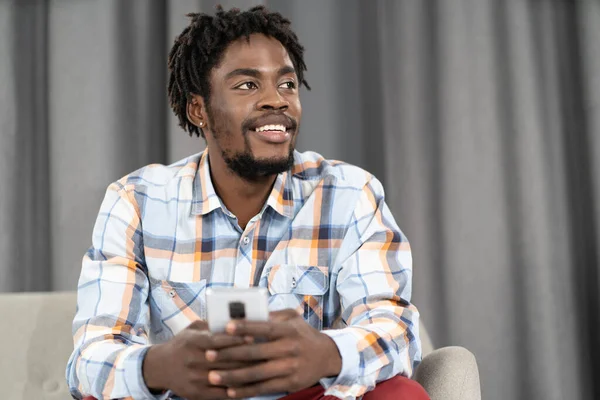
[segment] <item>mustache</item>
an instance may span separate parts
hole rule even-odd
[[[287,122],[285,124],[289,131],[290,130],[296,131],[298,124],[294,118],[279,112],[271,112],[260,116],[245,120],[242,124],[242,131],[245,134],[250,130],[255,127],[263,124],[262,121],[270,118],[271,117],[276,117],[279,119],[285,118]]]

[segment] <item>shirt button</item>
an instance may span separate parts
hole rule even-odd
[[[243,244],[247,245],[250,241],[249,237],[247,236],[243,238]]]

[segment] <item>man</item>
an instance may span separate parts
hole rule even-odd
[[[78,308],[73,327],[75,348],[67,367],[67,379],[74,397],[117,398],[156,398],[179,397],[191,399],[258,398],[264,399],[351,398],[427,398],[422,388],[408,378],[420,359],[417,310],[410,303],[412,270],[410,249],[384,201],[382,186],[372,175],[356,167],[324,159],[314,152],[299,153],[294,150],[301,119],[299,86],[305,83],[303,49],[285,18],[262,7],[225,11],[219,7],[215,16],[190,13],[191,23],[176,40],[169,56],[170,79],[168,89],[172,107],[184,129],[206,139],[207,150],[170,166],[150,165],[127,176],[109,186],[93,231],[93,245],[84,257],[78,292]],[[207,331],[205,297],[207,287],[238,287],[263,286],[270,292],[270,318],[269,322],[231,321],[225,334],[211,334]]]

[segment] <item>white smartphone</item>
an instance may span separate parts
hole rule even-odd
[[[237,319],[244,319],[252,321],[267,321],[269,316],[268,303],[268,293],[266,288],[259,287],[243,288],[206,288],[207,319],[209,330],[214,333],[220,333],[224,332],[226,326],[229,321]]]

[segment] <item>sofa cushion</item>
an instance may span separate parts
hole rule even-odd
[[[0,293],[0,323],[2,334],[0,341],[0,385],[2,392],[14,399],[33,399],[62,400],[71,398],[65,379],[66,364],[73,349],[71,327],[76,308],[76,292],[55,292],[53,293]]]

